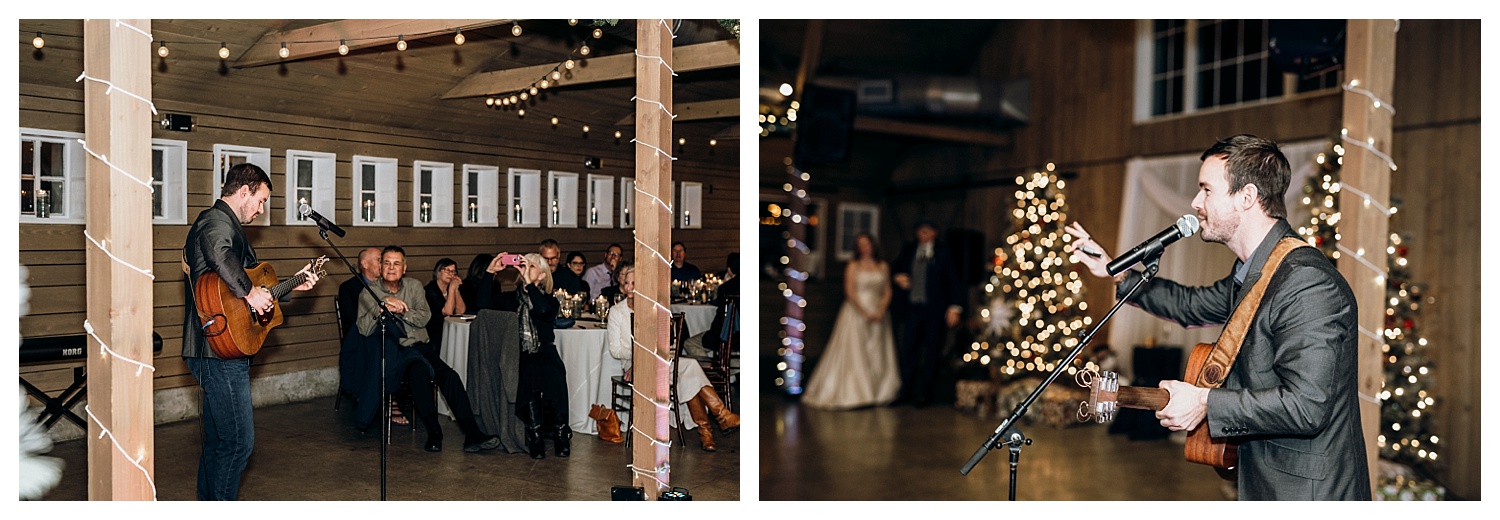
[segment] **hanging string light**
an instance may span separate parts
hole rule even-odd
[[[405,51],[407,48],[407,44],[404,39],[404,35],[398,35],[398,40],[396,46],[398,51]]]
[[[461,29],[458,29],[454,38],[454,43],[457,45],[463,45],[466,40],[462,33]]]
[[[230,52],[227,46],[227,42],[221,42],[221,46],[218,52],[218,56],[222,59],[228,59]]]
[[[568,22],[569,26],[576,26],[579,20],[577,19],[568,19]]]
[[[289,57],[290,53],[285,42],[281,42],[281,46],[278,53],[280,57],[284,59]]]
[[[168,56],[170,52],[166,45],[166,41],[161,41],[163,42],[159,42],[159,47],[157,53],[160,57],[164,58]]]
[[[340,39],[340,44],[338,48],[338,51],[341,56],[347,55],[349,51],[349,48],[347,44],[345,39]]]
[[[45,41],[42,36],[42,33],[38,32],[36,36],[32,42],[33,46],[37,49],[41,49],[45,46]]]
[[[522,35],[522,29],[518,22],[513,22],[513,26],[511,30],[512,35],[518,37]]]

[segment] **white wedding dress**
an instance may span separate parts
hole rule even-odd
[[[841,308],[822,359],[811,374],[801,402],[811,407],[831,409],[849,409],[867,406],[888,404],[895,399],[900,388],[900,379],[890,319],[888,313],[876,322],[871,322],[847,300]],[[885,269],[877,270],[856,270],[855,295],[861,308],[874,309],[889,284]]]

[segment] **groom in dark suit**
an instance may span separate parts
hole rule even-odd
[[[966,298],[956,264],[948,249],[936,241],[938,231],[933,223],[924,219],[918,222],[915,230],[916,242],[906,244],[891,266],[895,288],[892,303],[893,316],[898,316],[903,326],[899,355],[902,385],[900,396],[896,402],[909,402],[917,407],[925,406],[932,399],[932,387],[939,368],[947,330],[958,324]]]

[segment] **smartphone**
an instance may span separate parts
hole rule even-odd
[[[520,266],[523,256],[524,255],[516,254],[505,254],[501,256],[500,261],[502,265]]]

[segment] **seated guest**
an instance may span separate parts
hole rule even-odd
[[[552,276],[542,255],[526,254],[518,268],[520,282],[516,290],[497,293],[479,293],[478,308],[517,312],[521,317],[521,349],[517,390],[516,413],[525,426],[527,450],[533,459],[545,458],[545,437],[554,440],[554,454],[558,457],[569,457],[572,432],[568,420],[568,391],[565,366],[555,345],[554,325],[559,307],[558,301],[552,294]],[[501,252],[486,269],[486,275],[491,276],[512,266],[501,265],[501,258],[507,254]]]
[[[357,315],[359,295],[363,292],[365,283],[373,285],[378,282],[381,260],[381,248],[370,247],[362,250],[358,258],[361,275],[353,276],[340,285],[337,300],[339,307],[339,317],[342,328],[340,332],[341,338],[347,336],[354,328]],[[364,279],[362,283],[360,277]]]
[[[563,267],[553,272],[554,289],[562,289],[573,295],[587,295],[590,291],[590,285],[581,277],[587,262],[582,252],[571,252],[566,255]]]
[[[624,296],[618,283],[618,274],[616,274],[615,283],[614,283],[600,291],[600,294],[606,297],[610,303],[611,307],[616,303],[623,300]],[[624,269],[633,266],[631,262],[621,261],[617,273],[622,272]]]
[[[716,307],[715,316],[708,330],[702,335],[701,344],[710,356],[717,352],[724,340],[721,335],[726,317],[726,306],[728,297],[739,295],[739,280],[735,274],[735,270],[739,261],[739,252],[729,253],[724,280],[717,289],[715,297],[712,303]],[[732,324],[735,328],[731,333],[738,334],[738,321]]]
[[[560,258],[560,247],[557,241],[551,238],[547,238],[542,241],[539,248],[540,255],[545,261],[546,266],[549,272],[556,273],[559,265]]]
[[[479,277],[485,273],[485,269],[493,259],[493,255],[481,253],[471,260],[460,288],[460,293],[466,309],[473,310],[478,308],[476,294],[481,286],[486,290],[492,291],[496,289],[494,279],[488,279],[482,282]]]
[[[589,268],[582,276],[583,280],[588,283],[590,290],[589,299],[591,300],[598,297],[603,289],[615,285],[615,273],[623,256],[623,248],[618,244],[610,244],[607,248],[604,259],[601,263]]]
[[[703,278],[703,272],[695,265],[685,261],[685,246],[683,242],[678,241],[672,243],[671,250],[672,265],[671,270],[671,280],[689,282],[699,280]]]
[[[425,296],[429,307],[433,312],[427,327],[431,345],[441,345],[444,318],[448,316],[458,316],[464,314],[467,307],[461,295],[462,283],[457,274],[457,266],[455,261],[449,258],[442,258],[436,263],[432,281],[425,286]]]
[[[498,436],[485,434],[478,426],[466,391],[458,374],[439,357],[437,345],[429,341],[427,327],[432,316],[422,284],[414,279],[404,277],[406,270],[404,249],[393,245],[382,250],[380,282],[371,287],[390,313],[400,322],[401,327],[387,329],[387,352],[391,351],[390,343],[397,342],[401,348],[396,351],[416,350],[420,355],[418,362],[388,364],[389,369],[398,371],[399,377],[387,372],[387,380],[405,378],[414,389],[430,388],[435,383],[454,413],[455,419],[465,436],[464,451],[470,453],[497,448],[500,443]],[[431,392],[417,390],[412,392],[417,415],[425,425],[428,435],[425,449],[430,452],[441,451],[443,433],[438,418],[435,399]],[[381,310],[375,299],[367,292],[360,295],[357,331],[367,337],[380,333]]]
[[[727,408],[711,385],[700,364],[695,360],[688,359],[677,363],[677,395],[686,405],[699,433],[702,450],[710,452],[717,451],[708,417],[710,413],[715,417],[721,430],[729,433],[739,425],[739,416]],[[623,267],[619,275],[619,284],[627,298],[610,309],[608,320],[608,349],[611,356],[620,360],[629,379],[633,352],[632,322],[633,318],[635,272],[633,267]]]

